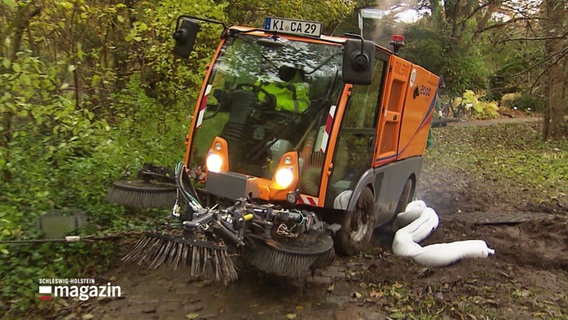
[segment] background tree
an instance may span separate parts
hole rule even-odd
[[[513,106],[528,110],[545,111],[543,138],[558,137],[566,134],[562,126],[566,112],[566,79],[560,74],[566,75],[566,43],[568,28],[565,21],[566,11],[566,2],[494,0],[472,2],[459,0],[439,1],[427,1],[419,1],[419,9],[425,16],[416,23],[410,25],[406,33],[408,46],[401,54],[410,60],[425,66],[444,77],[447,92],[453,96],[460,96],[466,88],[487,93],[486,99],[500,100],[504,94],[515,93],[516,97]]]
[[[568,127],[564,118],[568,108],[568,64],[568,24],[565,19],[568,18],[568,5],[565,1],[559,0],[544,0],[542,8],[545,18],[544,29],[545,53],[547,58],[545,71],[546,87],[545,91],[546,95],[546,106],[544,114],[544,119],[543,134],[544,138],[558,139],[561,137],[568,135]]]
[[[104,202],[110,184],[127,171],[136,171],[145,161],[171,166],[183,158],[184,138],[193,103],[208,56],[214,50],[220,30],[205,26],[191,61],[173,57],[171,36],[176,16],[183,13],[224,19],[225,5],[202,0],[198,7],[192,2],[166,1],[88,1],[80,0],[58,1],[48,0],[26,1],[2,0],[0,6],[0,163],[0,239],[34,238],[38,236],[34,218],[53,208],[77,208],[85,211],[94,228],[85,232],[96,233],[127,225],[130,218],[124,215],[124,209]],[[104,267],[110,252],[102,250],[95,268],[79,258],[84,255],[81,245],[68,250],[52,250],[48,247],[31,248],[0,245],[1,272],[0,314],[8,314],[16,310],[24,310],[37,299],[30,290],[37,278],[96,272],[98,268]],[[47,266],[40,261],[60,261]]]

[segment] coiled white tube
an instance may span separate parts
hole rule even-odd
[[[490,255],[495,254],[495,250],[489,248],[484,240],[469,240],[446,243],[434,244],[423,247],[418,244],[425,239],[438,227],[439,219],[435,211],[431,208],[427,207],[423,201],[417,200],[409,203],[404,212],[400,213],[394,221],[395,226],[403,227],[396,232],[392,246],[393,251],[396,255],[412,257],[417,263],[434,267],[439,267],[449,265],[465,258],[485,258]]]

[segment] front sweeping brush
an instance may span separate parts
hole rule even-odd
[[[202,240],[162,233],[147,232],[122,259],[125,262],[135,262],[141,265],[145,265],[152,269],[164,266],[176,270],[184,267],[188,267],[190,276],[219,281],[225,283],[237,279],[237,272],[225,246],[221,244],[217,244],[210,240]]]
[[[144,164],[143,168],[138,171],[137,176],[138,180],[120,180],[113,183],[107,194],[106,199],[109,202],[130,207],[143,208],[171,208],[176,199],[177,189],[174,180],[174,174],[171,170],[164,167],[156,166],[149,164]]]
[[[179,164],[175,171],[175,179],[177,190],[177,195],[171,216],[177,219],[176,228],[169,228],[165,231],[147,232],[142,237],[122,259],[125,262],[135,262],[153,269],[163,266],[172,268],[176,270],[183,267],[188,267],[190,276],[219,281],[225,283],[237,279],[237,273],[234,265],[229,255],[227,247],[222,237],[235,241],[235,237],[218,221],[218,217],[213,210],[202,208],[195,191],[188,180],[183,164]]]
[[[298,236],[297,238],[287,239],[279,238],[278,240],[272,239],[264,241],[260,239],[254,239],[252,243],[243,249],[243,257],[245,261],[262,271],[280,276],[294,278],[299,278],[307,275],[313,269],[328,265],[332,262],[334,257],[333,242],[331,237],[328,233],[316,232],[309,232]]]

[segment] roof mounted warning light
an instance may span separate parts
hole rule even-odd
[[[393,35],[390,43],[393,47],[393,52],[394,54],[398,54],[398,52],[401,47],[405,46],[405,39],[403,35]]]

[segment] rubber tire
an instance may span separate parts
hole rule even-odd
[[[374,196],[372,192],[369,188],[365,188],[359,196],[354,210],[346,212],[341,219],[341,229],[335,234],[335,248],[337,252],[343,255],[350,256],[357,254],[369,248],[371,241],[377,218],[376,213]]]
[[[406,182],[404,186],[403,190],[399,199],[395,213],[395,216],[400,213],[405,211],[407,205],[411,200],[411,196],[413,189],[414,185],[413,181],[410,177]]]

